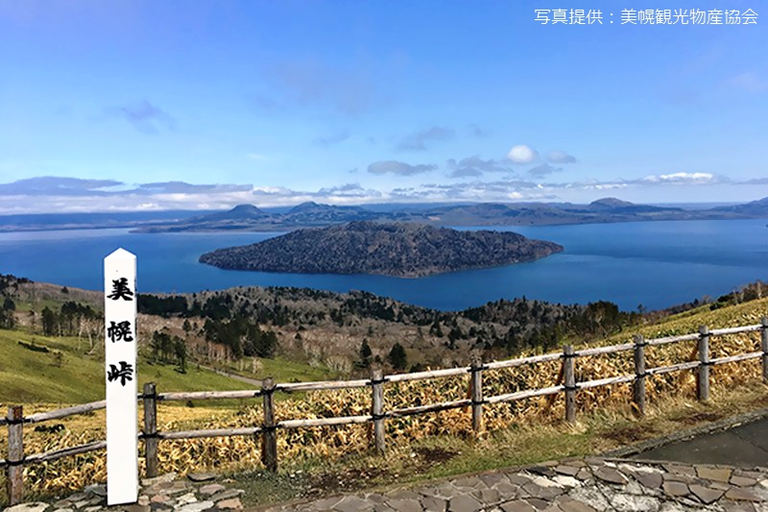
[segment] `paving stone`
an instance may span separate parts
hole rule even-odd
[[[205,495],[212,495],[217,493],[226,489],[226,486],[216,483],[204,485],[198,489],[198,493]]]
[[[163,493],[169,495],[174,495],[183,493],[188,491],[192,488],[191,484],[184,481],[176,481],[171,484],[161,491]]]
[[[95,484],[86,487],[85,490],[87,493],[91,493],[101,497],[106,497],[107,495],[106,486],[102,484]]]
[[[692,477],[696,477],[696,470],[692,467],[674,463],[666,463],[661,466],[669,473],[680,474]]]
[[[725,497],[732,500],[737,501],[743,501],[758,502],[762,500],[752,492],[746,489],[741,488],[737,487],[733,487],[725,493]]]
[[[150,499],[150,504],[154,503],[165,504],[169,503],[171,501],[169,497],[167,495],[161,494],[157,494],[159,495],[152,496]]]
[[[332,509],[341,512],[359,512],[372,511],[374,506],[357,496],[344,496]]]
[[[577,472],[576,478],[582,481],[584,481],[591,480],[592,476],[592,474],[590,470],[586,468],[581,468],[578,473]]]
[[[478,475],[478,478],[484,482],[486,486],[490,488],[499,483],[504,482],[509,483],[509,480],[501,473],[486,473],[484,474]]]
[[[419,494],[411,490],[398,490],[389,494],[389,499],[399,499],[404,500],[408,499],[419,500]]]
[[[237,497],[241,496],[245,491],[238,489],[227,489],[216,494],[210,497],[209,499],[215,502]]]
[[[529,498],[524,500],[531,505],[537,510],[544,510],[550,506],[551,502],[547,500],[536,498]]]
[[[499,508],[504,512],[536,512],[536,509],[531,505],[521,500],[516,500],[514,501],[505,503],[500,505]]]
[[[188,479],[194,482],[204,482],[213,480],[216,478],[216,474],[212,473],[191,473],[187,475]]]
[[[670,474],[666,473],[668,474],[663,474],[663,479],[666,483],[668,481],[681,482],[687,484],[694,484],[702,481],[696,477],[683,474]]]
[[[526,468],[527,471],[533,474],[548,477],[554,476],[555,472],[550,466],[544,465],[537,465],[539,466],[534,466]]]
[[[447,501],[443,499],[436,497],[425,497],[420,500],[424,511],[427,512],[445,512],[447,505]]]
[[[511,483],[518,485],[523,485],[532,481],[534,479],[530,476],[518,473],[516,474],[507,474],[507,477]]]
[[[149,487],[161,483],[166,483],[174,481],[178,476],[176,472],[171,472],[151,478],[145,478],[140,481],[142,487]]]
[[[396,510],[406,512],[421,512],[422,508],[420,503],[418,500],[411,498],[407,498],[405,499],[392,499],[387,502],[389,506]]]
[[[580,481],[575,478],[571,476],[557,475],[551,479],[559,485],[565,487],[577,487],[583,485]]]
[[[728,468],[721,468],[705,466],[696,466],[696,472],[699,478],[727,483],[730,480],[732,469]]]
[[[747,487],[752,486],[757,484],[757,480],[753,478],[744,476],[732,475],[730,481],[731,484],[741,487]]]
[[[483,481],[475,477],[463,477],[452,481],[452,485],[459,487],[464,487],[478,489],[487,487]]]
[[[458,496],[451,499],[448,504],[448,512],[474,512],[479,510],[482,508],[482,504],[474,498],[468,495],[461,495],[463,496]]]
[[[582,502],[566,496],[562,496],[557,499],[556,502],[557,505],[562,512],[597,512],[596,509]]]
[[[208,501],[204,501],[186,504],[175,510],[178,512],[201,512],[210,509],[214,507],[214,502],[209,500]]]
[[[369,493],[371,494],[366,494],[364,499],[368,500],[374,503],[384,503],[387,501],[388,497],[385,496],[377,493]]]
[[[553,468],[556,473],[558,473],[569,476],[576,476],[581,468],[573,465],[558,465]]]
[[[689,493],[689,489],[687,484],[680,482],[668,481],[664,482],[662,487],[664,491],[668,496],[675,497],[685,496]]]
[[[692,484],[689,488],[692,494],[696,496],[701,502],[708,505],[716,501],[723,495],[724,491],[710,488],[700,485]]]
[[[613,468],[609,467],[602,467],[594,471],[594,475],[601,480],[610,483],[619,485],[623,485],[627,483],[626,477],[617,470]]]
[[[484,489],[477,492],[476,494],[480,499],[481,502],[485,504],[498,503],[501,499],[501,495],[497,490],[493,489]]]
[[[184,495],[177,498],[177,503],[182,505],[190,503],[193,503],[198,501],[196,497],[194,492],[190,492],[190,493]]]
[[[637,471],[633,471],[632,476],[643,486],[649,489],[658,489],[662,486],[663,480],[661,473],[649,473]]]
[[[29,502],[12,506],[5,509],[6,512],[42,512],[49,507],[49,503],[37,502]]]
[[[522,487],[522,491],[523,497],[528,497],[546,499],[551,499],[564,493],[564,489],[562,487],[555,485],[542,485],[532,482]]]
[[[240,498],[232,498],[225,500],[216,503],[216,508],[222,510],[238,510],[243,508]]]
[[[150,507],[148,506],[140,505],[136,504],[132,504],[132,505],[123,506],[124,510],[127,512],[150,512]]]

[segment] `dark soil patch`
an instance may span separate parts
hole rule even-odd
[[[602,437],[615,441],[622,445],[631,444],[648,438],[653,436],[656,430],[646,425],[628,425],[628,426],[603,433]]]
[[[722,414],[711,412],[700,412],[687,417],[680,418],[680,422],[693,425],[702,422],[709,422],[719,420],[724,416]]]
[[[313,478],[309,488],[306,493],[307,496],[316,496],[355,491],[363,488],[370,487],[372,483],[386,478],[390,474],[385,469],[374,467],[346,470],[342,472],[329,472],[320,474]]]
[[[459,453],[437,447],[437,448],[420,447],[415,449],[415,452],[422,458],[425,463],[432,464],[437,464],[448,461]]]

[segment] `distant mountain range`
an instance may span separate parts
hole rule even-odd
[[[300,204],[283,213],[268,213],[252,205],[240,205],[228,211],[198,216],[166,224],[155,224],[137,228],[142,232],[216,231],[226,230],[278,231],[359,221],[402,222],[415,222],[446,226],[548,225],[557,224],[610,223],[620,222],[666,220],[738,219],[768,217],[768,198],[744,204],[703,209],[692,209],[637,204],[613,198],[603,198],[587,204],[559,203],[482,203],[447,205],[416,209],[405,206],[387,211],[374,211],[361,206],[334,206],[309,202]]]
[[[563,250],[562,246],[552,242],[529,239],[516,233],[485,230],[463,231],[412,223],[385,223],[374,221],[357,221],[346,224],[317,228],[300,229],[250,245],[221,249],[201,255],[200,262],[227,269],[279,272],[351,274],[379,274],[400,277],[420,277],[438,273],[503,265],[535,260]],[[339,213],[328,210],[329,215]]]
[[[227,211],[185,211],[10,215],[0,216],[0,231],[23,231],[55,229],[122,228],[128,227],[143,232],[223,231],[287,231],[304,227],[318,227],[348,222],[374,220],[385,222],[401,221],[426,223],[447,226],[490,226],[601,223],[634,221],[768,218],[768,198],[741,204],[711,207],[695,207],[655,206],[631,203],[614,198],[603,198],[588,204],[521,202],[517,203],[403,204],[357,206],[337,206],[306,202],[290,208],[280,207],[261,209],[251,204],[243,204]]]

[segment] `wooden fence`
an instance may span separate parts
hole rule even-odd
[[[484,363],[475,355],[469,366],[384,376],[380,369],[372,370],[370,379],[287,383],[274,383],[270,377],[264,380],[261,389],[229,391],[174,392],[158,393],[154,383],[146,383],[138,399],[143,400],[144,426],[139,438],[144,440],[147,478],[156,476],[158,471],[158,441],[229,436],[261,436],[261,460],[268,470],[277,471],[277,430],[353,424],[373,423],[373,441],[376,451],[383,452],[385,448],[385,421],[389,419],[466,407],[471,407],[472,427],[476,432],[482,429],[483,405],[515,401],[560,393],[565,395],[565,420],[575,422],[575,398],[578,390],[625,383],[633,384],[633,401],[640,416],[645,413],[645,379],[649,376],[687,370],[697,370],[697,398],[703,402],[709,399],[709,371],[711,366],[762,358],[762,380],[768,383],[768,317],[763,317],[760,324],[712,330],[702,325],[697,333],[652,339],[636,335],[632,343],[576,350],[568,344],[563,351],[528,357]],[[222,399],[254,399],[260,397],[263,401],[263,422],[253,427],[161,432],[157,430],[157,402],[163,401]],[[0,425],[8,425],[7,459],[0,459],[0,466],[6,469],[8,497],[11,504],[19,503],[23,496],[23,466],[104,449],[107,442],[99,441],[43,453],[25,455],[23,445],[23,426],[106,408],[106,401],[100,401],[24,416],[22,406],[9,406],[7,418],[0,418]],[[306,419],[276,420],[274,412],[274,393],[345,389],[371,387],[371,413],[367,415]],[[470,398],[425,405],[385,410],[382,390],[387,383],[444,378],[466,374],[470,376]],[[483,372],[511,368],[561,359],[563,366],[563,384],[485,397],[483,393]],[[634,370],[632,374],[580,382],[576,381],[576,358],[616,353],[633,350]],[[645,347],[697,340],[698,360],[659,367],[645,368]],[[709,355],[709,343],[712,336],[752,332],[761,332],[761,351],[712,359]]]

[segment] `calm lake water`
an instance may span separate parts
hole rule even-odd
[[[277,235],[257,233],[131,234],[125,229],[60,231],[0,234],[0,273],[10,273],[36,280],[89,289],[99,289],[102,285],[102,257],[121,246],[138,255],[138,288],[145,292],[188,292],[244,285],[271,285],[309,287],[343,292],[353,289],[361,289],[407,302],[447,310],[454,310],[483,304],[488,301],[519,296],[566,303],[583,303],[603,299],[615,302],[625,309],[635,309],[640,304],[652,309],[665,307],[708,295],[716,296],[748,282],[768,279],[768,229],[763,219],[730,221],[675,221],[559,226],[495,228],[519,232],[529,237],[554,241],[564,245],[566,251],[535,262],[487,269],[457,272],[416,279],[361,275],[319,275],[226,271],[198,263],[199,254],[218,248],[251,243]]]

